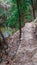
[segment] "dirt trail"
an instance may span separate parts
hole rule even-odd
[[[33,23],[26,23],[25,27],[22,29],[22,38],[21,38],[21,43],[20,44],[18,44],[19,40],[17,41],[17,44],[15,44],[13,43],[14,46],[12,46],[12,49],[14,53],[16,48],[17,49],[16,55],[13,60],[11,59],[12,55],[11,56],[10,55],[8,59],[9,59],[9,62],[8,63],[7,62],[3,62],[3,64],[0,64],[0,65],[3,65],[4,64],[4,65],[37,65],[37,40],[34,34],[34,26]],[[17,39],[20,37],[18,35],[19,35],[19,33],[17,33],[13,36],[13,39],[15,37],[14,42],[16,42]],[[18,49],[17,49],[18,46]],[[16,35],[16,36],[15,36]],[[18,44],[18,45],[17,44]]]
[[[34,34],[34,27],[33,23],[27,23],[23,29],[23,32],[22,39],[21,43],[17,52],[16,57],[13,61],[12,65],[37,65],[37,41]]]

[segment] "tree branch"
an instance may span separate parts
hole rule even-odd
[[[5,8],[3,9],[8,10],[10,7],[10,5],[5,5],[1,3],[0,4],[0,8]]]

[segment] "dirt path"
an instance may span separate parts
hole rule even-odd
[[[17,43],[16,40],[20,37],[18,36],[19,34],[18,33],[12,37],[14,38],[15,36],[14,43],[15,41],[17,44],[12,43],[14,44],[12,46],[11,44],[13,52],[15,52],[15,50],[17,50],[16,55],[13,60],[11,59],[12,55],[9,55],[8,57],[8,61],[10,62],[4,62],[1,64],[0,65],[37,65],[37,40],[34,34],[34,27],[33,23],[26,23],[25,27],[22,29],[22,34],[21,43],[19,44],[18,45],[19,41],[18,39]],[[11,47],[10,46],[10,48],[11,48]],[[11,51],[11,50],[10,49],[10,51]],[[11,54],[12,54],[12,53],[11,52]],[[13,53],[13,55],[14,55],[14,54]]]
[[[22,40],[18,50],[16,56],[16,57],[13,61],[12,65],[37,65],[37,41],[34,34],[34,28],[33,23],[27,23],[24,28],[23,31],[24,36],[22,36]]]

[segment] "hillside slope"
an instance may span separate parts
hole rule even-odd
[[[16,40],[19,39],[19,32],[16,33],[13,35],[12,39],[14,39],[14,43],[12,43],[13,41],[13,40],[9,46],[11,45],[11,47],[10,47],[11,49],[10,49],[10,52],[12,52],[11,50],[13,50],[14,53],[16,53],[15,57],[12,59],[12,55],[13,53],[9,53],[9,55],[7,56],[8,59],[3,62],[0,65],[37,65],[37,39],[36,36],[35,36],[34,31],[35,31],[35,26],[34,25],[33,22],[30,23],[26,23],[23,29],[22,29],[22,38],[21,38],[21,41],[20,44],[18,44],[19,43],[19,40],[17,41],[17,44],[16,44]],[[16,52],[16,49],[17,49],[17,52]],[[11,44],[13,44],[12,46]],[[11,54],[11,55],[10,54]]]

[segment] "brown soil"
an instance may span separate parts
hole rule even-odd
[[[0,65],[37,65],[37,40],[34,33],[34,27],[33,22],[29,23],[26,23],[23,29],[22,30],[22,35],[21,42],[19,42],[19,31],[17,32],[12,36],[11,36],[7,39],[8,43],[8,49],[6,50],[8,54],[9,55],[3,55],[3,60],[1,64],[0,62]]]

